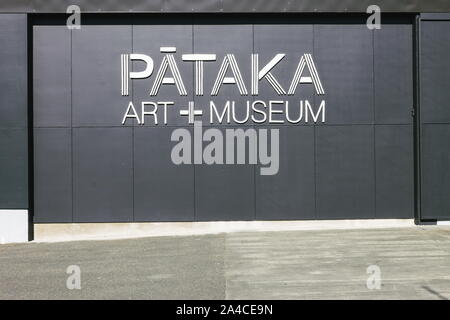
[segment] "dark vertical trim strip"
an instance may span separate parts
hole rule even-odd
[[[134,129],[135,125],[135,121],[133,118],[133,124],[131,128],[132,130],[132,145],[131,149],[132,155],[131,167],[132,171],[132,214],[131,221],[135,223],[135,169],[134,171],[135,165],[135,134]],[[132,21],[132,23],[130,27],[131,29],[131,53],[134,53],[134,21]],[[134,85],[133,87],[134,82],[132,80],[131,83],[131,99],[134,103]],[[127,62],[131,64],[131,60],[129,58]],[[131,65],[131,73],[133,70],[133,65]],[[128,81],[128,75],[126,81]]]
[[[413,67],[414,99],[412,111],[413,119],[414,149],[414,219],[416,225],[421,223],[421,170],[421,146],[420,105],[420,13],[415,18],[413,32]]]
[[[71,169],[70,167],[71,173],[71,216],[72,224],[74,221],[74,173],[73,166],[74,161],[73,144],[73,134],[74,136],[73,127],[73,71],[72,73],[73,65],[73,29],[69,29],[70,37],[70,161]]]
[[[254,220],[257,220],[257,185],[256,181],[257,171],[258,171],[257,164],[253,164],[253,177],[254,201],[253,206],[254,204]],[[255,53],[255,25],[256,24],[252,23],[252,52],[251,54]],[[255,99],[250,90],[250,97],[254,103]],[[251,128],[255,129],[255,124],[251,124]]]
[[[27,73],[28,71],[27,80],[27,105],[28,143],[27,141],[28,147],[28,240],[30,241],[34,240],[34,145],[33,122],[33,19],[31,15],[27,13]]]
[[[314,173],[314,214],[315,220],[318,220],[317,199],[317,153],[316,148],[317,150],[316,143],[317,145],[316,138],[316,130],[317,124],[313,122],[313,149],[314,155],[313,153]],[[317,59],[315,49],[315,32],[316,24],[312,24],[312,52],[314,59]],[[316,107],[317,103],[316,99],[317,95],[313,91],[313,102]]]
[[[373,148],[374,178],[373,182],[374,190],[374,197],[373,201],[374,209],[374,218],[377,218],[377,172],[376,149],[376,125],[375,127],[376,119],[376,87],[375,80],[376,82],[375,75],[375,33],[377,29],[374,29],[371,31],[372,37],[372,89],[373,95],[372,99],[373,117],[372,123],[373,129]]]
[[[195,171],[196,166],[195,163],[192,163],[193,169],[193,212],[194,218],[193,216],[193,221],[197,221],[197,217],[196,198],[197,194],[196,193],[196,169]],[[193,54],[195,52],[194,45],[194,31],[195,19],[196,18],[192,17],[191,24],[191,33],[192,37],[191,42],[191,48]],[[195,82],[194,80],[192,85],[193,91],[192,100],[195,104],[195,96],[196,98],[195,91]],[[192,70],[194,79],[195,79],[195,70],[194,66],[192,66]]]

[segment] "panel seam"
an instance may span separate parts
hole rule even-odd
[[[376,128],[375,124],[376,120],[376,112],[375,108],[376,104],[376,100],[375,79],[375,30],[372,30],[372,78],[373,82],[372,87],[373,95],[372,99],[373,119],[373,144],[374,176],[374,200],[373,198],[374,204],[374,218],[378,217],[377,216],[377,170],[376,147]]]
[[[193,168],[193,204],[194,210],[193,214],[194,214],[193,220],[197,222],[197,205],[196,200],[197,196],[196,191],[196,164],[194,163],[192,164]],[[194,31],[195,17],[192,17],[191,23],[191,49],[192,53],[195,52],[194,47],[195,43],[194,42]],[[195,92],[195,81],[193,81],[192,86],[192,92]],[[193,63],[192,70],[194,80],[195,78],[194,70],[195,68]],[[192,99],[195,103],[195,94],[192,95]]]
[[[318,219],[317,204],[317,165],[316,160],[317,162],[316,147],[316,123],[314,123],[313,126],[313,151],[314,173],[314,216],[316,220]],[[315,24],[313,24],[312,27],[312,45],[313,55],[315,58]],[[313,100],[315,106],[316,104],[316,95],[313,95]]]
[[[73,121],[73,31],[69,28],[70,36],[70,141],[71,147],[70,151],[71,155],[70,157],[71,161],[71,191],[72,195],[71,200],[71,216],[72,214],[71,220],[73,224],[74,222],[74,166],[73,137],[74,132]]]
[[[131,127],[132,139],[132,146],[131,150],[132,160],[131,164],[132,176],[132,188],[131,186],[132,194],[132,214],[131,221],[135,222],[135,169],[134,171],[135,165],[135,153],[134,136],[135,122],[133,119],[133,126]],[[134,25],[132,20],[131,25],[131,52],[134,53],[134,43],[133,39],[134,35]],[[132,101],[134,101],[134,81],[131,81],[131,93]],[[131,65],[131,69],[133,65],[131,63]]]

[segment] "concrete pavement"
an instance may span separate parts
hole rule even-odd
[[[390,229],[340,230],[227,233],[214,235],[171,237],[158,237],[122,240],[14,244],[0,245],[0,299],[450,299],[450,228],[432,226]],[[69,265],[78,265],[81,271],[81,290],[69,290],[66,286],[67,277],[66,270]],[[367,289],[367,280],[371,275],[366,272],[371,264],[380,268],[381,289]]]

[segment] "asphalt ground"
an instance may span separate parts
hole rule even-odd
[[[382,229],[225,233],[213,235],[178,237],[155,237],[119,240],[13,244],[0,245],[0,299],[450,299],[450,228],[432,226],[394,229]],[[75,289],[79,283],[81,289]]]

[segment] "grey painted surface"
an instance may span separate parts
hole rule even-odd
[[[34,131],[34,191],[34,198],[35,222],[41,223],[50,222],[68,222],[72,221],[72,174],[71,135],[72,133],[70,128],[35,128]]]
[[[217,95],[212,97],[219,111],[222,109],[228,99],[236,102],[236,119],[244,119],[246,115],[245,110],[245,104],[247,100],[253,100],[250,94],[251,64],[251,54],[253,51],[253,33],[251,24],[245,25],[194,25],[193,34],[194,52],[211,53],[215,53],[217,57],[217,61],[210,66],[205,63],[204,74],[204,82],[205,94],[202,96],[195,96],[194,100],[197,106],[203,110],[203,126],[210,125],[210,117],[209,100],[211,100],[211,92],[219,70],[225,55],[229,53],[233,53],[240,70],[248,95],[246,96],[240,95],[238,88],[235,84],[223,84],[220,89]],[[225,76],[233,76],[229,67]],[[218,126],[216,119],[212,126]],[[249,122],[242,125],[249,125]]]
[[[420,103],[421,113],[421,144],[422,152],[421,156],[422,206],[421,215],[423,219],[433,219],[450,220],[450,215],[450,179],[449,175],[450,169],[450,107],[449,103],[450,82],[449,78],[450,68],[449,58],[450,54],[449,36],[450,30],[450,19],[448,16],[446,21],[421,21],[421,62],[420,71],[421,99]]]
[[[54,51],[72,53],[72,112],[62,111],[49,126],[63,126],[62,132],[73,131],[72,153],[57,164],[36,160],[35,165],[48,166],[37,173],[35,201],[48,206],[36,206],[36,221],[92,222],[99,221],[155,221],[360,218],[382,218],[412,217],[411,127],[399,123],[410,124],[409,111],[411,72],[408,68],[410,57],[398,59],[397,54],[389,55],[384,41],[398,46],[398,53],[409,54],[411,27],[403,25],[390,25],[378,35],[358,24],[338,25],[279,25],[245,24],[225,25],[190,25],[86,26],[73,32],[71,46],[60,27],[35,27],[36,52],[48,50],[40,47],[54,34],[60,41]],[[235,54],[247,88],[250,93],[250,56],[251,52],[260,53],[260,67],[264,65],[277,53],[288,54],[272,72],[287,91],[300,56],[305,53],[312,53],[325,90],[325,96],[316,97],[312,85],[300,85],[294,97],[279,97],[264,79],[260,83],[260,94],[257,99],[297,101],[304,98],[316,103],[322,99],[327,100],[326,123],[318,126],[306,125],[281,125],[280,172],[274,176],[260,176],[258,165],[200,165],[174,166],[170,159],[170,134],[175,125],[187,127],[187,119],[178,115],[168,119],[171,127],[155,126],[147,122],[144,127],[130,121],[122,128],[121,123],[128,101],[160,101],[174,98],[178,107],[193,98],[197,108],[205,108],[204,125],[208,125],[210,91],[225,53]],[[155,59],[155,67],[151,78],[132,82],[129,97],[120,97],[120,53],[148,53]],[[159,46],[177,46],[176,60],[189,96],[180,98],[174,85],[163,85],[157,97],[150,97],[149,92],[162,58]],[[57,82],[66,90],[67,78],[66,57],[54,60],[54,69],[61,71],[53,75],[46,66],[50,58],[37,55],[35,62],[35,90],[38,80],[42,88]],[[205,96],[193,96],[193,63],[180,62],[180,53],[217,53],[217,62],[205,64]],[[235,85],[223,85],[217,97],[212,98],[218,106],[228,100],[235,100],[242,116],[243,101],[255,99],[250,95],[241,97]],[[45,116],[49,104],[66,106],[68,102],[52,91],[38,91],[40,102],[34,107]],[[70,189],[64,175],[59,175],[70,161],[73,166],[73,200],[66,192]],[[65,205],[73,201],[73,211],[56,216],[62,203],[51,204],[46,201],[59,194]],[[39,186],[52,175],[63,186],[52,189]],[[43,157],[51,140],[49,135],[47,141],[36,145],[36,154]],[[69,147],[54,143],[53,152],[67,154]],[[397,81],[401,81],[401,96],[396,89]],[[133,66],[137,71],[142,65],[136,62]],[[383,98],[374,100],[374,93]],[[71,128],[70,113],[74,116]],[[44,124],[35,123],[36,128]],[[374,62],[377,72],[373,73]]]
[[[193,37],[192,25],[162,25],[142,26],[133,26],[133,52],[146,54],[152,57],[154,61],[154,70],[152,76],[146,80],[141,79],[133,80],[133,99],[136,103],[138,109],[140,101],[173,101],[175,105],[168,107],[172,109],[168,114],[168,123],[171,125],[188,125],[188,121],[187,117],[180,117],[178,112],[180,108],[188,108],[188,102],[193,100],[193,92],[194,81],[193,74],[194,70],[193,63],[182,62],[181,54],[187,54],[192,53]],[[179,92],[174,84],[162,84],[158,92],[157,96],[150,96],[150,92],[160,65],[165,54],[160,52],[160,47],[165,46],[176,47],[177,51],[174,55],[183,82],[187,92],[187,96],[180,96]],[[143,65],[136,62],[132,65],[135,71],[140,71]],[[158,125],[162,124],[163,118],[162,108],[158,113]],[[147,126],[155,126],[152,117],[146,117]],[[166,77],[172,77],[170,70],[167,70]]]
[[[412,25],[383,25],[381,29],[374,31],[374,86],[375,122],[382,124],[405,124],[412,123],[411,111],[413,107],[413,90],[412,59],[413,55],[412,46]]]
[[[450,236],[447,228],[420,228],[344,230],[226,233],[205,236],[159,237],[104,241],[84,241],[3,245],[0,258],[1,299],[231,299],[382,299],[450,299]],[[81,269],[81,290],[68,290],[65,285],[68,276],[64,271],[75,262]],[[381,268],[382,281],[380,290],[367,289],[367,268],[374,263]],[[175,311],[168,309],[168,314]]]
[[[33,121],[35,127],[66,127],[71,125],[71,74],[72,70],[71,59],[71,31],[65,26],[33,26],[34,45],[33,50],[33,57],[34,61],[33,66],[34,85],[33,94]]]
[[[122,128],[73,128],[73,222],[98,222],[105,221],[116,222],[133,221],[132,164],[132,128],[124,127]]]
[[[450,125],[446,124],[424,124],[422,127],[422,218],[427,219],[435,219],[450,220],[450,149],[449,145],[450,137]]]
[[[450,21],[423,21],[421,24],[421,35],[422,39],[421,54],[421,116],[422,123],[450,123],[450,109],[449,105],[450,97],[450,35]]]
[[[121,126],[122,117],[126,110],[129,98],[120,96],[121,81],[120,72],[120,54],[131,52],[131,26],[113,26],[85,26],[80,30],[73,32],[72,53],[72,114],[73,118],[72,122],[74,126]]]
[[[0,128],[0,209],[24,209],[28,208],[28,173],[27,128]]]
[[[216,12],[361,12],[365,13],[368,6],[374,4],[370,0],[346,1],[316,1],[312,0],[302,1],[296,1],[282,0],[278,1],[264,0],[257,1],[245,0],[194,0],[190,1],[162,0],[130,0],[125,2],[121,1],[108,1],[104,0],[94,2],[86,0],[80,0],[70,1],[66,0],[54,1],[24,0],[4,0],[0,6],[0,12],[58,12],[63,13],[69,5],[75,4],[80,6],[84,11],[93,12],[101,11],[106,12]],[[446,0],[436,0],[422,1],[418,0],[400,1],[379,0],[376,4],[380,6],[384,12],[450,12],[450,6]]]
[[[301,56],[306,53],[313,53],[313,25],[254,25],[254,53],[259,54],[259,68],[262,69],[276,54],[283,53],[287,55],[273,68],[271,72],[287,93]],[[279,96],[267,80],[264,79],[259,82],[259,95],[254,97],[254,100],[277,100],[288,101],[290,111],[289,115],[291,119],[296,119],[300,116],[299,107],[299,100],[309,100],[313,105],[316,97],[313,84],[299,84],[294,95]],[[284,118],[274,114],[274,119],[281,120]],[[318,69],[319,76],[321,76],[321,68]],[[304,75],[310,75],[306,69]],[[313,106],[314,110],[318,110]]]
[[[27,25],[27,19],[25,14],[0,14],[0,75],[0,127],[27,127]]]
[[[316,25],[314,29],[315,40],[314,45],[314,56],[326,95],[327,104],[327,124],[371,124],[373,119],[373,33],[364,25]]]
[[[0,14],[0,209],[28,209],[28,167],[27,106],[27,17],[23,14]]]
[[[214,165],[195,165],[195,190],[196,220],[202,221],[207,220],[255,220],[255,182],[254,165],[247,164],[231,165]],[[223,134],[226,129],[221,129]]]
[[[196,166],[195,173],[196,211],[196,220],[200,221],[217,220],[255,220],[254,185],[254,168],[250,165],[237,165],[236,167],[215,165],[207,166]]]
[[[376,218],[411,218],[413,210],[413,188],[414,184],[413,177],[413,129],[411,125],[377,125],[375,127],[376,187]]]
[[[374,138],[373,126],[361,125],[357,126],[324,126],[316,127],[316,189],[317,219],[365,218],[375,218],[375,182],[373,169],[375,165],[373,144]]]
[[[267,130],[274,129],[280,129],[280,167],[277,175],[269,176],[263,176],[259,175],[260,165],[256,166],[255,176],[256,178],[256,220],[268,220],[291,219],[296,220],[311,219],[315,219],[315,198],[314,135],[314,128],[311,126],[285,126],[279,127],[267,126]]]
[[[172,128],[160,128],[140,127],[134,129],[134,221],[194,221],[194,169],[193,165],[178,166],[172,163],[170,156],[171,152],[170,136],[172,132]]]

